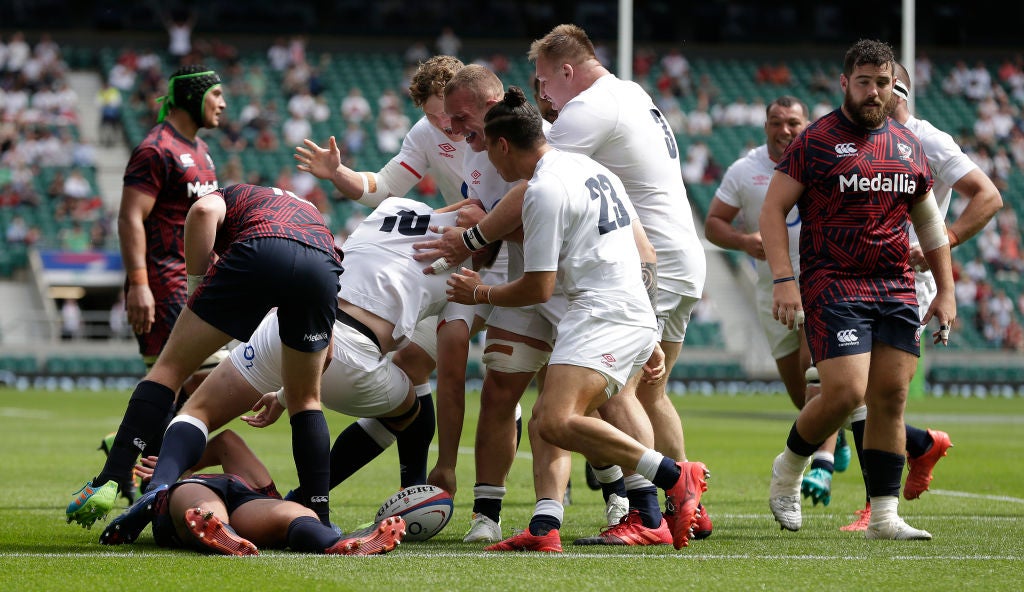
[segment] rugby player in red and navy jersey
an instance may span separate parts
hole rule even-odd
[[[144,362],[150,368],[167,341],[174,323],[185,304],[184,222],[187,211],[195,200],[218,188],[215,167],[204,141],[197,134],[201,128],[217,128],[226,105],[219,76],[213,70],[201,65],[184,66],[169,77],[167,96],[163,97],[158,123],[134,149],[125,170],[122,196],[118,214],[118,232],[122,257],[127,274],[125,296],[127,318],[136,336]],[[113,507],[118,491],[132,502],[134,497],[133,468],[140,453],[158,455],[161,436],[174,414],[177,394],[142,392],[131,398],[115,436],[105,438],[102,447],[108,454],[103,470],[76,494],[66,510],[67,522],[75,521],[87,527]],[[202,366],[209,369],[216,365],[217,357]],[[191,383],[186,393],[195,388]]]
[[[338,280],[342,270],[340,256],[334,246],[334,238],[314,204],[278,188],[238,184],[211,193],[197,201],[188,212],[185,225],[185,252],[190,296],[169,337],[168,343],[135,391],[174,392],[208,356],[234,338],[246,342],[267,313],[276,306],[280,325],[282,378],[292,429],[292,448],[303,499],[297,500],[314,511],[323,523],[329,524],[328,509],[330,435],[320,404],[320,376],[325,364],[337,303]],[[214,387],[197,391],[168,426],[156,469],[146,493],[122,516],[112,521],[101,537],[101,542],[131,542],[137,535],[134,520],[121,520],[151,506],[153,498],[199,460],[207,442],[210,425],[223,425],[221,408],[231,407],[233,390]]]
[[[903,414],[910,381],[916,368],[922,329],[934,317],[941,323],[934,340],[946,344],[956,311],[947,234],[932,191],[932,181],[924,151],[915,135],[888,116],[894,80],[895,59],[891,47],[881,42],[861,39],[847,51],[840,81],[845,93],[843,106],[808,126],[785,152],[770,183],[760,219],[763,243],[773,277],[774,317],[791,327],[803,321],[812,357],[821,377],[822,395],[807,403],[791,429],[785,450],[773,462],[769,507],[782,528],[795,531],[801,527],[800,480],[813,452],[863,401],[867,406],[863,459],[869,487],[873,515],[864,536],[869,539],[930,540],[930,533],[911,527],[898,516],[897,505],[906,451]],[[939,291],[923,318],[918,313],[908,230],[912,221]],[[801,217],[799,289],[795,284],[784,217],[795,204]]]

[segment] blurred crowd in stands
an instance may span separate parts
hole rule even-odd
[[[4,230],[7,244],[45,244],[73,251],[117,247],[111,229],[116,214],[103,205],[95,185],[96,151],[111,145],[131,145],[125,137],[128,116],[144,131],[154,124],[169,73],[184,63],[214,63],[224,82],[229,108],[221,129],[203,136],[224,155],[217,160],[220,185],[242,182],[276,185],[308,198],[330,216],[340,199],[330,184],[297,171],[289,154],[307,137],[323,143],[322,130],[335,135],[347,166],[378,166],[364,158],[369,148],[387,157],[397,152],[416,115],[406,94],[408,78],[419,62],[436,53],[448,53],[489,67],[502,77],[510,71],[510,60],[505,54],[466,55],[456,32],[446,28],[436,39],[413,42],[403,51],[404,78],[385,81],[383,92],[367,93],[365,88],[330,89],[326,76],[340,56],[312,49],[304,36],[274,38],[262,55],[245,54],[217,37],[193,38],[191,27],[172,36],[172,30],[190,25],[186,18],[169,20],[167,50],[125,46],[102,74],[102,86],[95,100],[99,124],[96,146],[79,132],[79,98],[71,87],[60,47],[45,32],[31,40],[18,31],[0,35],[0,207],[12,211]],[[1024,54],[1008,56],[998,64],[960,60],[939,80],[932,80],[936,69],[924,52],[917,57],[913,92],[919,97],[941,96],[967,100],[976,114],[972,126],[948,130],[1003,192],[1007,206],[973,242],[973,248],[956,250],[957,295],[964,308],[977,314],[960,316],[975,324],[987,347],[1024,351],[1024,334],[1019,321],[1024,313],[1020,228],[1014,208],[1024,201],[1024,118]],[[688,58],[676,48],[661,52],[640,45],[634,53],[633,77],[646,86],[680,139],[682,174],[686,183],[716,186],[729,163],[708,146],[724,127],[753,131],[749,137],[761,139],[766,101],[799,88],[809,98],[812,119],[837,108],[841,95],[835,69],[797,76],[785,61],[762,60],[751,76],[757,95],[727,97],[712,73],[695,73]],[[46,236],[17,207],[45,205],[60,228],[55,236]],[[359,219],[359,210],[348,210],[332,224],[341,240]],[[244,156],[265,155],[276,164],[272,170],[247,166]],[[417,189],[422,197],[432,197],[437,191],[428,175]],[[613,67],[610,50],[599,46],[601,60]],[[738,157],[759,142],[750,140],[731,157]],[[957,215],[964,205],[955,195],[951,215]]]

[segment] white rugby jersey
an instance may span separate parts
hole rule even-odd
[[[592,316],[629,325],[656,328],[656,319],[642,279],[640,258],[630,223],[637,218],[637,213],[627,197],[622,183],[612,172],[589,157],[553,149],[542,157],[528,186],[523,207],[525,272],[557,271],[559,286],[568,299],[570,309],[586,308]]]
[[[949,134],[938,129],[928,121],[915,118],[911,116],[904,125],[918,137],[923,147],[934,182],[932,189],[941,214],[945,219],[950,204],[953,185],[967,174],[978,167],[962,150]],[[911,243],[919,242],[916,233],[911,226]]]
[[[429,172],[435,180],[446,203],[450,205],[464,199],[463,162],[465,154],[472,151],[463,140],[453,141],[433,125],[424,116],[419,119],[404,138],[400,152],[392,158],[379,174],[386,176],[388,189],[392,195],[403,196]]]
[[[725,204],[740,209],[743,230],[747,233],[759,232],[759,218],[764,202],[767,189],[774,172],[775,164],[769,156],[766,144],[751,150],[744,156],[728,167],[716,192],[716,197]],[[787,216],[786,223],[789,235],[789,245],[790,259],[796,276],[799,277],[799,237],[801,222],[798,208],[794,207]],[[766,261],[756,260],[756,266],[759,290],[767,290],[770,294],[773,287],[771,269]]]
[[[437,214],[427,204],[406,198],[391,197],[386,199],[366,217],[344,243],[344,271],[339,280],[339,297],[394,324],[393,337],[400,348],[411,336],[417,322],[421,319],[438,313],[446,303],[447,273],[423,274],[423,264],[413,259],[413,243],[435,239],[441,236],[429,230],[430,225],[455,225],[456,212]]]
[[[610,74],[599,79],[589,88],[566,103],[551,128],[549,140],[554,147],[587,155],[605,166],[620,178],[657,253],[658,285],[660,289],[697,298],[701,297],[706,276],[706,258],[697,233],[682,178],[678,149],[673,131],[646,91],[634,82],[621,80]]]

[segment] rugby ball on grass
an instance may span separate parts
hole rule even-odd
[[[440,487],[429,485],[415,485],[403,489],[385,501],[376,514],[375,522],[391,516],[401,516],[406,523],[406,534],[402,541],[426,541],[440,532],[450,520],[454,508],[452,496]]]

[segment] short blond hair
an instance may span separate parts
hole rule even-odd
[[[593,44],[583,29],[573,24],[563,24],[557,26],[542,38],[532,42],[528,54],[528,59],[534,62],[540,57],[553,61],[575,65],[591,59],[596,59],[596,54]]]
[[[421,107],[433,96],[443,97],[444,87],[464,65],[462,61],[455,57],[447,55],[437,55],[421,63],[412,76],[410,85],[408,89],[410,97],[416,107]]]
[[[504,86],[500,79],[489,69],[481,65],[475,64],[469,64],[458,70],[455,74],[447,83],[444,89],[445,96],[460,90],[466,90],[472,95],[479,106],[490,100],[501,100],[504,95]]]

